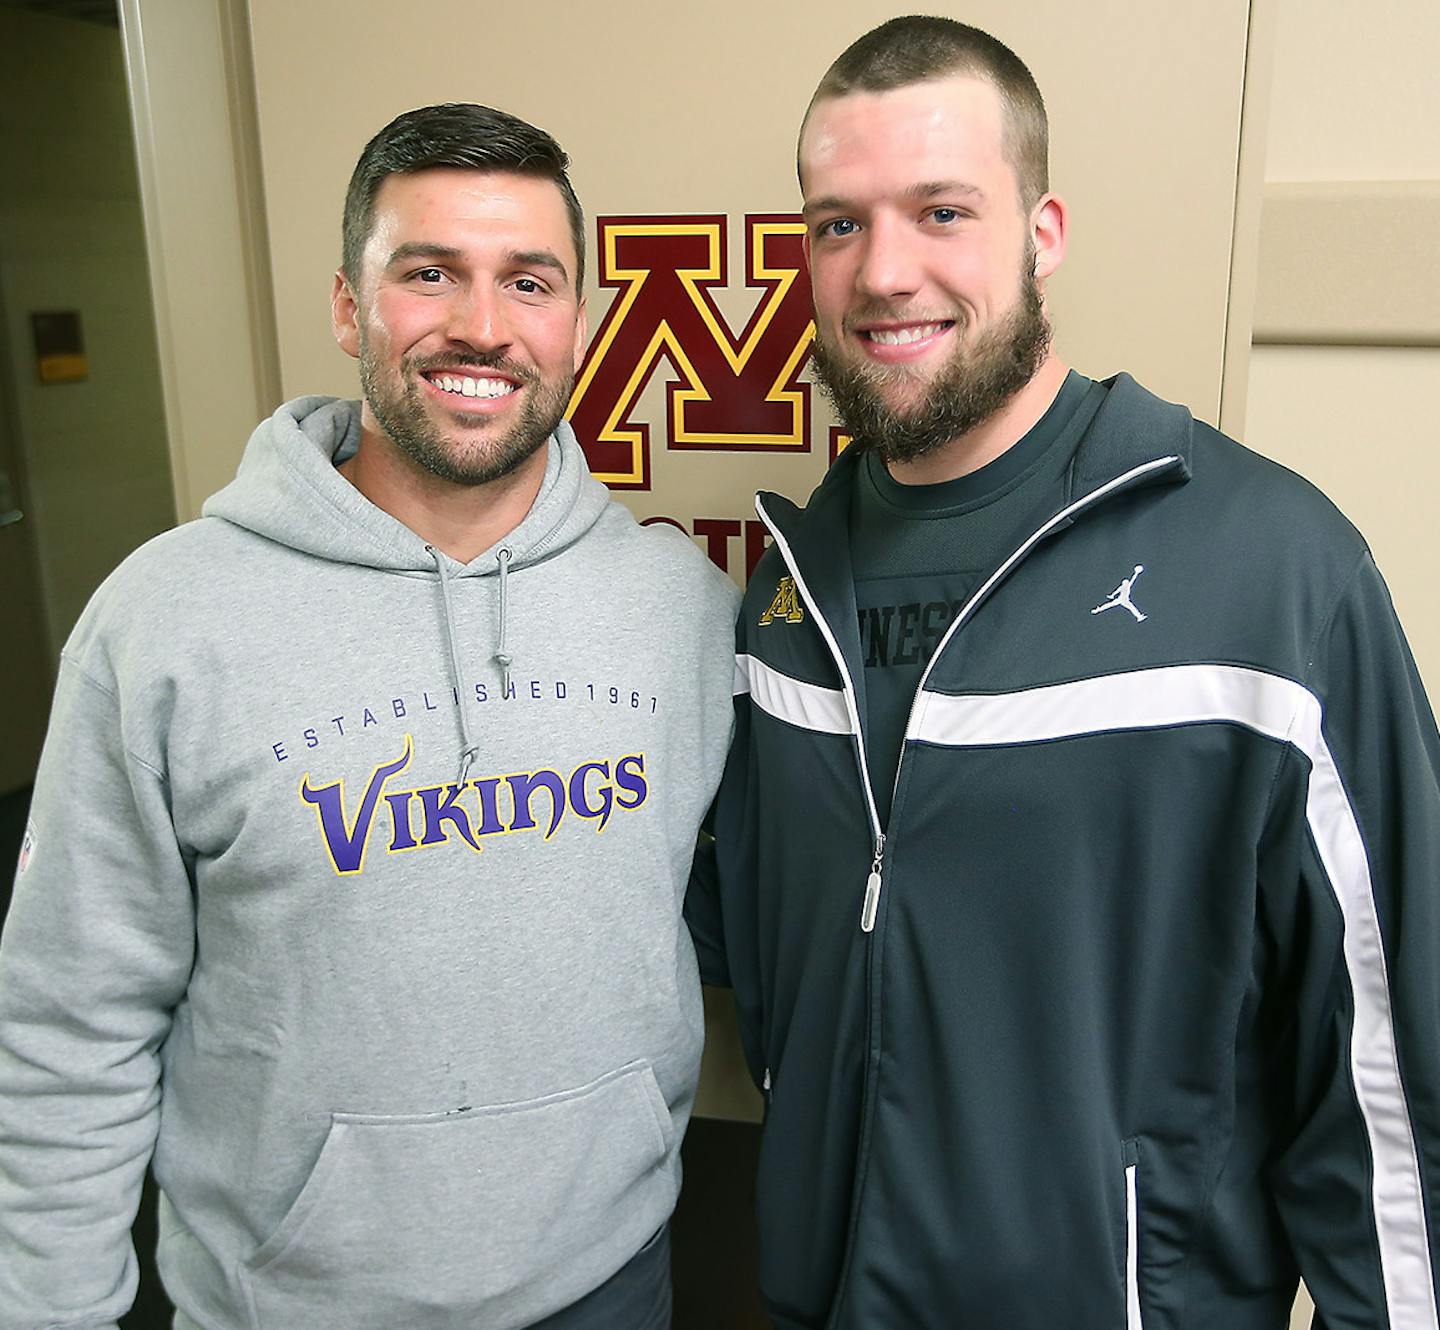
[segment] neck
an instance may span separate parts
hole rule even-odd
[[[362,407],[362,431],[359,449],[337,469],[367,499],[459,563],[468,563],[503,539],[521,523],[534,503],[545,471],[548,447],[540,447],[510,474],[480,485],[462,485],[436,476],[406,457],[382,432],[366,405]]]
[[[1039,422],[1056,398],[1069,369],[1050,353],[1030,381],[1007,401],[1003,407],[971,430],[932,452],[912,460],[887,463],[887,469],[896,481],[903,484],[934,484],[956,479],[974,472],[999,457],[1022,438]]]

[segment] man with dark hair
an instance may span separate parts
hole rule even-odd
[[[756,498],[775,543],[754,572],[738,626],[737,735],[716,808],[719,888],[697,879],[687,904],[707,980],[734,985],[749,1066],[768,1099],[758,1183],[762,1285],[778,1328],[1281,1330],[1302,1272],[1328,1327],[1435,1330],[1440,1153],[1440,738],[1386,592],[1363,540],[1316,490],[1121,376],[1101,384],[1064,368],[1051,348],[1044,289],[1066,252],[1067,208],[1046,184],[1044,105],[1017,57],[988,35],[941,18],[886,23],[840,56],[811,103],[797,152],[816,320],[815,367],[854,438],[803,509],[770,493]]]
[[[505,112],[474,104],[448,104],[417,109],[399,116],[367,144],[351,176],[346,195],[342,225],[342,272],[352,281],[358,280],[364,247],[372,231],[377,194],[389,176],[445,167],[483,171],[502,171],[552,182],[563,199],[576,259],[574,288],[584,290],[585,242],[583,211],[568,176],[569,157],[549,134]]]
[[[350,190],[331,313],[338,343],[359,361],[364,402],[301,397],[256,429],[235,480],[192,522],[134,553],[100,589],[67,644],[0,964],[0,1328],[113,1327],[132,1299],[137,1276],[128,1231],[151,1152],[162,1197],[158,1263],[182,1330],[458,1330],[462,1327],[659,1330],[670,1325],[667,1227],[698,1070],[702,1017],[693,947],[677,920],[696,829],[717,785],[731,722],[733,588],[689,540],[663,528],[640,528],[591,476],[563,415],[584,345],[580,216],[560,149],[546,133],[488,107],[442,106],[402,115],[366,146]]]

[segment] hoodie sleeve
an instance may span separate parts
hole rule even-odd
[[[132,1303],[138,1275],[129,1233],[159,1123],[159,1050],[187,982],[193,957],[194,918],[189,878],[173,832],[166,781],[157,769],[125,748],[118,697],[66,658],[34,791],[28,840],[0,950],[0,1330],[110,1327]]]
[[[1293,1128],[1274,1168],[1275,1194],[1304,1278],[1324,1324],[1370,1330],[1436,1330],[1436,1216],[1440,1214],[1440,735],[1381,576],[1365,552],[1315,649],[1308,686],[1320,702],[1318,730],[1306,744],[1311,760],[1293,814],[1299,884],[1289,908],[1288,1011],[1294,1054]]]

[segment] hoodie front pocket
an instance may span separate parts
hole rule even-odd
[[[1121,1149],[1124,1170],[1126,1231],[1125,1264],[1126,1330],[1144,1330],[1140,1308],[1138,1281],[1138,1254],[1139,1214],[1138,1203],[1139,1181],[1139,1140],[1132,1138],[1122,1142]]]
[[[675,1199],[671,1117],[648,1062],[633,1062],[581,1087],[525,1102],[446,1113],[385,1117],[336,1112],[312,1173],[280,1225],[244,1266],[255,1330],[378,1330],[524,1326],[576,1300],[621,1266],[669,1216]]]

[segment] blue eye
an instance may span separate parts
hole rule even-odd
[[[858,224],[849,218],[837,218],[822,224],[818,229],[818,235],[841,238],[854,234],[858,229]]]
[[[937,223],[946,224],[959,220],[961,215],[959,211],[952,207],[938,207],[932,211],[931,216]]]

